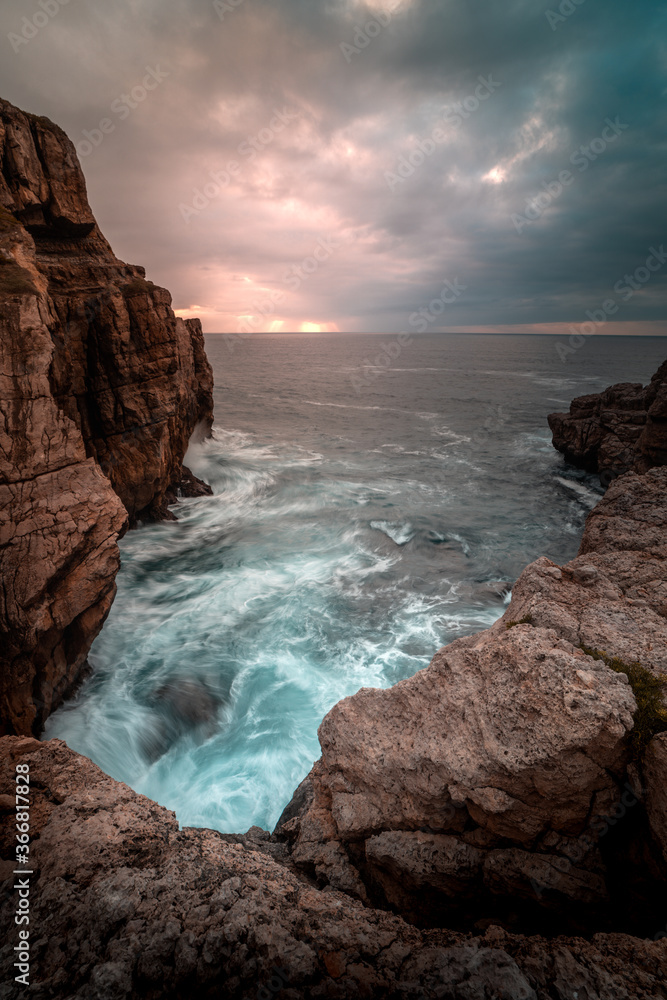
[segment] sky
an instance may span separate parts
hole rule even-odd
[[[452,330],[561,333],[591,321],[601,333],[667,334],[667,5],[661,0],[302,0],[3,0],[0,12],[0,97],[59,123],[77,145],[97,221],[120,258],[146,267],[148,278],[170,289],[179,316],[201,316],[206,332],[331,331],[395,333]]]

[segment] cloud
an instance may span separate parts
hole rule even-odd
[[[479,0],[372,0],[243,0],[215,6],[206,0],[70,1],[16,53],[7,38],[33,10],[22,0],[5,0],[0,17],[0,42],[6,46],[0,71],[0,93],[20,106],[58,121],[77,144],[107,116],[116,127],[83,161],[93,208],[119,256],[147,266],[150,278],[172,289],[176,307],[187,313],[199,306],[208,331],[233,331],[250,322],[258,329],[330,329],[391,332],[409,329],[410,316],[439,295],[444,280],[461,280],[467,289],[442,316],[442,328],[577,323],[645,260],[649,248],[667,239],[661,227],[667,193],[663,164],[667,103],[664,4],[647,0],[640,6],[587,0],[553,30],[547,13],[559,6],[542,0]],[[624,305],[619,322],[656,325],[665,320],[666,267]],[[110,109],[157,67],[166,78],[124,117]],[[597,155],[607,118],[628,125]],[[519,232],[512,220],[538,200],[541,213]],[[336,248],[309,271],[319,240],[334,240]],[[564,170],[574,179],[556,198],[546,199]],[[483,99],[480,80],[493,81]]]

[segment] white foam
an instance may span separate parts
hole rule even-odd
[[[416,532],[410,523],[406,522],[370,521],[370,527],[374,529],[382,532],[399,546],[403,546],[413,539]]]

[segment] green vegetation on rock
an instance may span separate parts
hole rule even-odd
[[[141,278],[135,278],[122,288],[122,294],[127,299],[140,294],[150,294],[154,287],[154,283]]]
[[[12,296],[31,294],[37,294],[37,290],[28,271],[21,267],[12,260],[9,260],[0,255],[0,297],[4,298]]]
[[[521,619],[517,621],[512,620],[506,623],[506,629],[510,629],[516,627],[517,625],[528,624],[533,625],[533,618],[532,614],[527,614]]]
[[[2,206],[0,204],[0,233],[8,232],[20,226],[19,222],[12,213]]]
[[[667,678],[658,677],[638,662],[625,663],[622,659],[610,656],[603,651],[580,645],[583,652],[595,659],[603,662],[614,671],[627,676],[637,703],[637,709],[634,715],[634,725],[630,738],[633,759],[639,759],[654,736],[667,731],[667,711],[663,699],[667,683]]]

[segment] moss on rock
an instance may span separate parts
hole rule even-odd
[[[8,260],[0,255],[0,297],[4,298],[13,296],[30,294],[37,295],[37,290],[29,272],[17,264],[12,260]]]
[[[513,620],[506,623],[506,629],[510,629],[515,627],[518,625],[526,624],[533,625],[533,618],[532,614],[528,614],[524,616],[524,617],[517,621]]]
[[[127,284],[123,286],[122,291],[123,296],[127,299],[140,294],[150,294],[155,287],[154,283],[141,278],[135,278]]]
[[[601,661],[617,673],[622,673],[627,676],[637,703],[637,709],[634,715],[634,725],[630,738],[633,760],[640,759],[653,737],[667,730],[667,711],[663,699],[667,683],[667,678],[658,677],[638,662],[627,663],[618,657],[609,656],[606,652],[581,645],[581,650],[596,660]]]
[[[17,228],[20,227],[20,223],[12,213],[3,206],[0,205],[0,233],[5,233]]]

